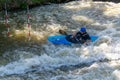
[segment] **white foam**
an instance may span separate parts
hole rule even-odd
[[[119,24],[119,16],[115,16],[118,18],[109,18],[106,16],[101,14],[105,13],[103,9],[105,5],[109,6],[114,4],[107,3],[105,4],[96,2],[95,4],[93,3],[92,5],[88,3],[84,3],[78,2],[80,3],[75,2],[71,2],[64,5],[62,4],[58,11],[55,9],[53,8],[57,6],[42,7],[38,9],[34,10],[37,12],[34,12],[36,16],[36,21],[39,22],[43,20],[45,18],[46,20],[51,22],[51,24],[47,25],[39,26],[35,25],[40,28],[35,28],[37,29],[46,28],[47,31],[56,31],[63,27],[63,26],[64,25],[57,24],[55,20],[54,22],[54,17],[56,16],[52,16],[53,14],[55,15],[57,14],[56,20],[58,16],[60,18],[57,20],[61,20],[65,22],[64,23],[68,23],[68,25],[66,24],[64,26],[66,25],[67,26],[70,25],[69,28],[71,30],[75,28],[77,24],[73,22],[73,19],[77,22],[76,20],[79,20],[79,18],[77,17],[83,18],[83,19],[80,19],[82,22],[83,20],[84,19],[85,23],[91,24],[91,25],[87,27],[91,27],[92,29],[91,34],[93,30],[94,31],[98,30],[99,33],[95,33],[100,38],[96,43],[98,42],[98,45],[94,45],[85,47],[76,47],[60,46],[48,45],[50,44],[44,45],[44,47],[46,52],[45,53],[41,53],[41,56],[35,56],[33,52],[33,54],[31,58],[22,58],[24,56],[23,54],[28,54],[29,56],[29,51],[26,53],[22,51],[18,52],[19,53],[23,53],[21,56],[21,59],[17,61],[9,63],[9,64],[2,66],[0,66],[0,76],[15,74],[23,74],[28,71],[32,70],[33,66],[35,69],[37,66],[38,70],[43,70],[43,69],[47,70],[56,68],[57,66],[58,68],[62,65],[68,65],[66,66],[82,63],[88,63],[93,61],[97,61],[107,59],[111,60],[116,60],[120,59],[120,46],[119,29],[118,31],[119,25],[117,29],[115,25]],[[119,76],[118,76],[120,72],[117,68],[117,67],[112,66],[109,62],[107,63],[100,63],[102,64],[95,63],[90,66],[91,67],[80,69],[78,69],[77,73],[73,71],[71,71],[71,73],[64,75],[54,76],[49,80],[56,80],[60,79],[60,80],[64,79],[73,80],[115,80],[115,79],[119,80],[120,78]],[[97,25],[99,27],[95,27],[96,29],[93,28],[92,25]],[[119,68],[119,64],[114,64],[117,65]],[[93,8],[95,5],[97,8]],[[73,25],[74,25],[74,27],[70,27]],[[71,21],[68,20],[72,19]],[[65,11],[69,10],[68,11],[68,12]],[[73,17],[71,16],[72,14],[73,16]],[[66,17],[65,18],[65,19],[62,18]],[[78,27],[79,25],[79,24],[77,25]],[[117,37],[115,36],[116,34],[117,36]],[[54,10],[53,12],[51,11]],[[67,14],[66,16],[64,15]],[[84,9],[85,7],[85,11]],[[99,14],[100,12],[100,16]]]
[[[0,69],[0,76],[8,75],[13,74],[22,74],[26,72],[27,70],[31,70],[33,66],[39,66],[39,68],[41,71],[44,66],[44,69],[50,69],[61,66],[62,65],[74,65],[80,63],[88,63],[94,61],[102,60],[106,59],[106,58],[111,60],[114,59],[119,59],[120,57],[119,49],[120,45],[118,43],[115,47],[111,45],[109,45],[105,43],[102,44],[98,46],[79,47],[75,48],[77,47],[72,48],[70,47],[64,47],[64,49],[62,45],[62,47],[49,46],[45,46],[47,51],[47,54],[44,54],[40,56],[35,56],[31,58],[24,59],[22,58],[21,60],[10,63],[4,66],[1,66]],[[50,49],[53,48],[53,50]],[[50,55],[47,55],[48,54]]]
[[[112,75],[114,78],[114,80],[120,80],[120,70],[115,70],[112,74]]]
[[[115,69],[115,71],[113,67],[116,67],[114,66],[116,65],[112,66],[111,67],[112,63],[95,63],[90,66],[91,67],[86,67],[81,69],[77,69],[69,72],[70,73],[64,76],[61,75],[57,76],[51,78],[50,80],[57,80],[61,78],[68,80],[119,80],[120,78],[119,76],[120,72],[120,71]]]

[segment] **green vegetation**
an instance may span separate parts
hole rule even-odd
[[[49,3],[49,2],[53,3],[56,2],[54,3],[58,2],[62,2],[65,1],[63,2],[68,1],[73,1],[71,0],[0,0],[0,10],[3,10],[5,2],[6,4],[7,2],[7,7],[10,9],[16,9],[20,8],[21,9],[26,8],[27,4],[31,5],[29,6],[36,5],[40,5]]]

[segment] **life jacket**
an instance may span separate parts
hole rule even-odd
[[[76,41],[82,43],[87,42],[85,41],[90,40],[90,37],[87,32],[81,33],[82,32],[77,32],[74,38],[75,38]]]

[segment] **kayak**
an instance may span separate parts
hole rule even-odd
[[[61,44],[66,45],[79,44],[81,43],[79,43],[70,41],[70,39],[69,39],[71,35],[53,35],[55,36],[50,36],[48,37],[48,41],[52,43],[53,44],[60,45]],[[93,42],[97,40],[98,38],[98,36],[91,35],[93,36],[89,36],[91,37],[91,41]]]

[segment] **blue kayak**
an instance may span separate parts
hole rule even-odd
[[[66,45],[77,44],[73,42],[72,42],[67,39],[66,38],[71,35],[65,36],[67,35],[56,35],[54,36],[50,36],[48,37],[48,41],[54,44],[58,45],[62,44]],[[98,38],[98,36],[90,36],[92,41],[93,42],[97,40]]]

